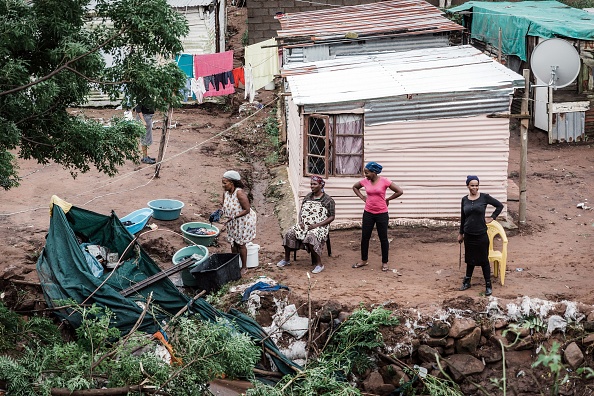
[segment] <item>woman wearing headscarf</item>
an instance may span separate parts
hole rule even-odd
[[[311,193],[305,196],[302,202],[299,215],[299,223],[293,226],[283,237],[283,244],[285,252],[285,258],[277,263],[277,267],[284,267],[290,264],[290,251],[305,248],[311,254],[312,262],[315,267],[311,272],[316,274],[324,270],[324,266],[321,261],[321,257],[325,243],[328,237],[329,225],[335,218],[335,202],[329,195],[324,192],[325,181],[319,176],[312,176],[310,182]]]
[[[374,226],[376,226],[379,239],[380,239],[382,259],[382,271],[389,271],[388,258],[389,252],[388,229],[389,218],[388,209],[389,201],[399,197],[403,194],[403,190],[388,178],[379,176],[382,170],[382,166],[376,162],[370,162],[366,164],[364,171],[365,178],[353,185],[353,191],[365,204],[362,220],[361,261],[351,267],[358,268],[368,265],[368,256],[369,242]],[[386,192],[389,189],[394,193],[386,199]],[[366,195],[362,195],[361,188],[364,188]]]
[[[481,266],[486,286],[485,293],[486,297],[492,294],[492,287],[490,275],[490,266],[488,257],[489,251],[489,240],[487,232],[487,224],[496,219],[503,209],[503,204],[488,194],[479,193],[479,177],[472,175],[468,175],[466,181],[466,185],[470,194],[463,197],[461,203],[461,217],[459,234],[457,239],[460,244],[464,241],[465,247],[466,276],[465,276],[460,290],[465,290],[471,287],[471,279],[473,272],[475,266]],[[485,217],[487,205],[491,205],[496,208],[489,217]]]
[[[240,175],[237,171],[231,170],[224,173],[222,180],[222,185],[224,192],[222,206],[222,215],[228,218],[226,225],[227,235],[227,239],[231,246],[232,253],[239,253],[242,264],[241,274],[244,275],[247,271],[247,252],[246,243],[250,242],[256,237],[256,214],[252,209],[247,194],[243,191],[244,186]]]

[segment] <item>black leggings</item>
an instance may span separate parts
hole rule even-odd
[[[474,270],[474,266],[480,266],[482,270],[485,281],[490,283],[490,264],[488,259],[489,245],[489,239],[487,233],[479,235],[464,234],[465,254],[465,260],[467,265],[466,272],[466,277],[471,278]]]
[[[389,217],[388,212],[377,214],[373,214],[364,210],[362,221],[361,257],[361,261],[367,261],[368,257],[369,241],[371,237],[374,225],[377,225],[377,233],[381,243],[382,263],[387,263],[388,261],[389,246],[388,237],[388,229]]]

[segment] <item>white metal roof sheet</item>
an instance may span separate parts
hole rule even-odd
[[[297,105],[332,103],[426,93],[455,92],[509,88],[510,92],[514,86],[523,86],[523,77],[502,65],[473,47],[467,45],[461,46],[425,49],[394,53],[345,57],[329,60],[289,65],[283,68],[282,75],[287,77],[293,99]]]

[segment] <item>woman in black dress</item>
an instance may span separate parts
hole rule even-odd
[[[479,193],[479,178],[476,176],[468,176],[466,180],[466,184],[469,191],[469,195],[462,197],[461,208],[461,216],[460,229],[458,237],[458,243],[465,242],[465,261],[467,265],[465,276],[460,290],[465,290],[471,287],[471,279],[473,272],[475,266],[481,266],[486,286],[485,295],[488,296],[492,294],[492,287],[490,275],[490,266],[488,258],[489,250],[489,239],[487,233],[487,224],[496,219],[503,209],[503,204],[488,194]],[[491,205],[496,208],[490,216],[486,218],[486,209],[487,205]]]

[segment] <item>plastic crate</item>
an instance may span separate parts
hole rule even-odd
[[[229,253],[214,253],[209,256],[208,259],[191,269],[190,273],[193,275],[196,281],[196,289],[205,290],[207,293],[216,292],[225,284],[232,281],[239,280],[241,276],[239,261],[239,254]]]

